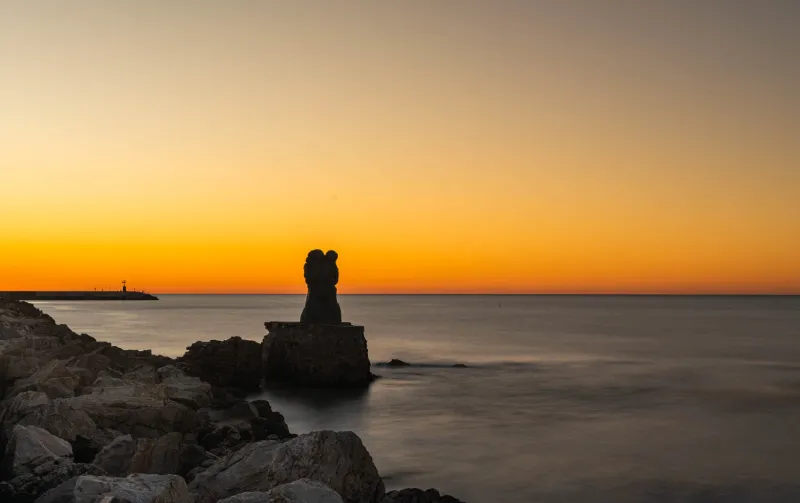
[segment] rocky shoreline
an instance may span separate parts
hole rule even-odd
[[[245,394],[258,388],[252,377],[262,375],[262,344],[237,338],[193,344],[182,358],[173,359],[142,351],[125,350],[74,332],[26,302],[0,301],[0,501],[6,503],[313,503],[458,503],[457,499],[432,490],[406,489],[388,493],[368,451],[354,432],[318,431],[298,436],[291,433],[282,416],[266,400],[246,401]]]

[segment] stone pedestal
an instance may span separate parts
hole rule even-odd
[[[306,387],[351,388],[366,387],[373,379],[370,369],[367,346],[363,326],[355,326],[348,323],[336,324],[308,324],[293,322],[265,322],[268,333],[262,341],[262,369],[265,385],[278,384]]]

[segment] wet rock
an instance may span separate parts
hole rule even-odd
[[[281,444],[277,442],[268,440],[247,444],[237,451],[222,458],[206,469],[195,475],[189,486],[189,490],[195,497],[195,503],[213,503],[221,499],[244,492],[255,491],[266,491],[273,487],[266,475],[272,461],[274,452]]]
[[[262,366],[265,384],[281,384],[308,387],[359,388],[368,386],[373,379],[370,370],[367,345],[363,327],[346,324],[334,325],[309,325],[297,323],[269,322],[265,324],[269,332],[262,341]]]
[[[306,478],[324,483],[337,492],[346,503],[369,503],[380,502],[385,492],[384,484],[370,455],[357,435],[352,432],[319,431],[303,435],[287,442],[276,450],[267,474],[267,478],[273,487]]]
[[[279,486],[267,492],[246,492],[220,501],[217,503],[343,503],[342,497],[325,484],[308,479],[302,479],[297,481]]]
[[[35,426],[25,426],[17,424],[13,428],[12,433],[7,444],[2,462],[2,471],[6,478],[11,479],[18,476],[32,473],[41,465],[49,461],[62,460],[71,460],[73,455],[71,446],[68,442],[53,435],[46,430]]]
[[[239,337],[233,337],[224,341],[196,342],[187,348],[187,352],[180,359],[181,367],[190,375],[195,376],[212,385],[223,388],[234,388],[247,391],[255,391],[259,389],[262,376],[261,369],[261,346],[258,342],[246,340]]]
[[[387,493],[381,503],[464,503],[454,497],[447,495],[441,495],[437,490],[433,489],[423,490],[415,488],[404,489]]]

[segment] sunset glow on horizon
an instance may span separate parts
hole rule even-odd
[[[302,293],[304,257],[313,247],[338,251],[342,293],[800,293],[800,3],[782,2],[590,2],[498,1],[316,2],[31,0],[0,3],[0,73],[0,290],[83,290],[119,288],[121,282],[154,293]]]

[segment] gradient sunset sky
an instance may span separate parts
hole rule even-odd
[[[0,10],[0,290],[118,288],[120,279],[152,292],[303,292],[302,264],[309,249],[338,250],[342,292],[800,293],[800,1],[431,1],[4,0]]]

